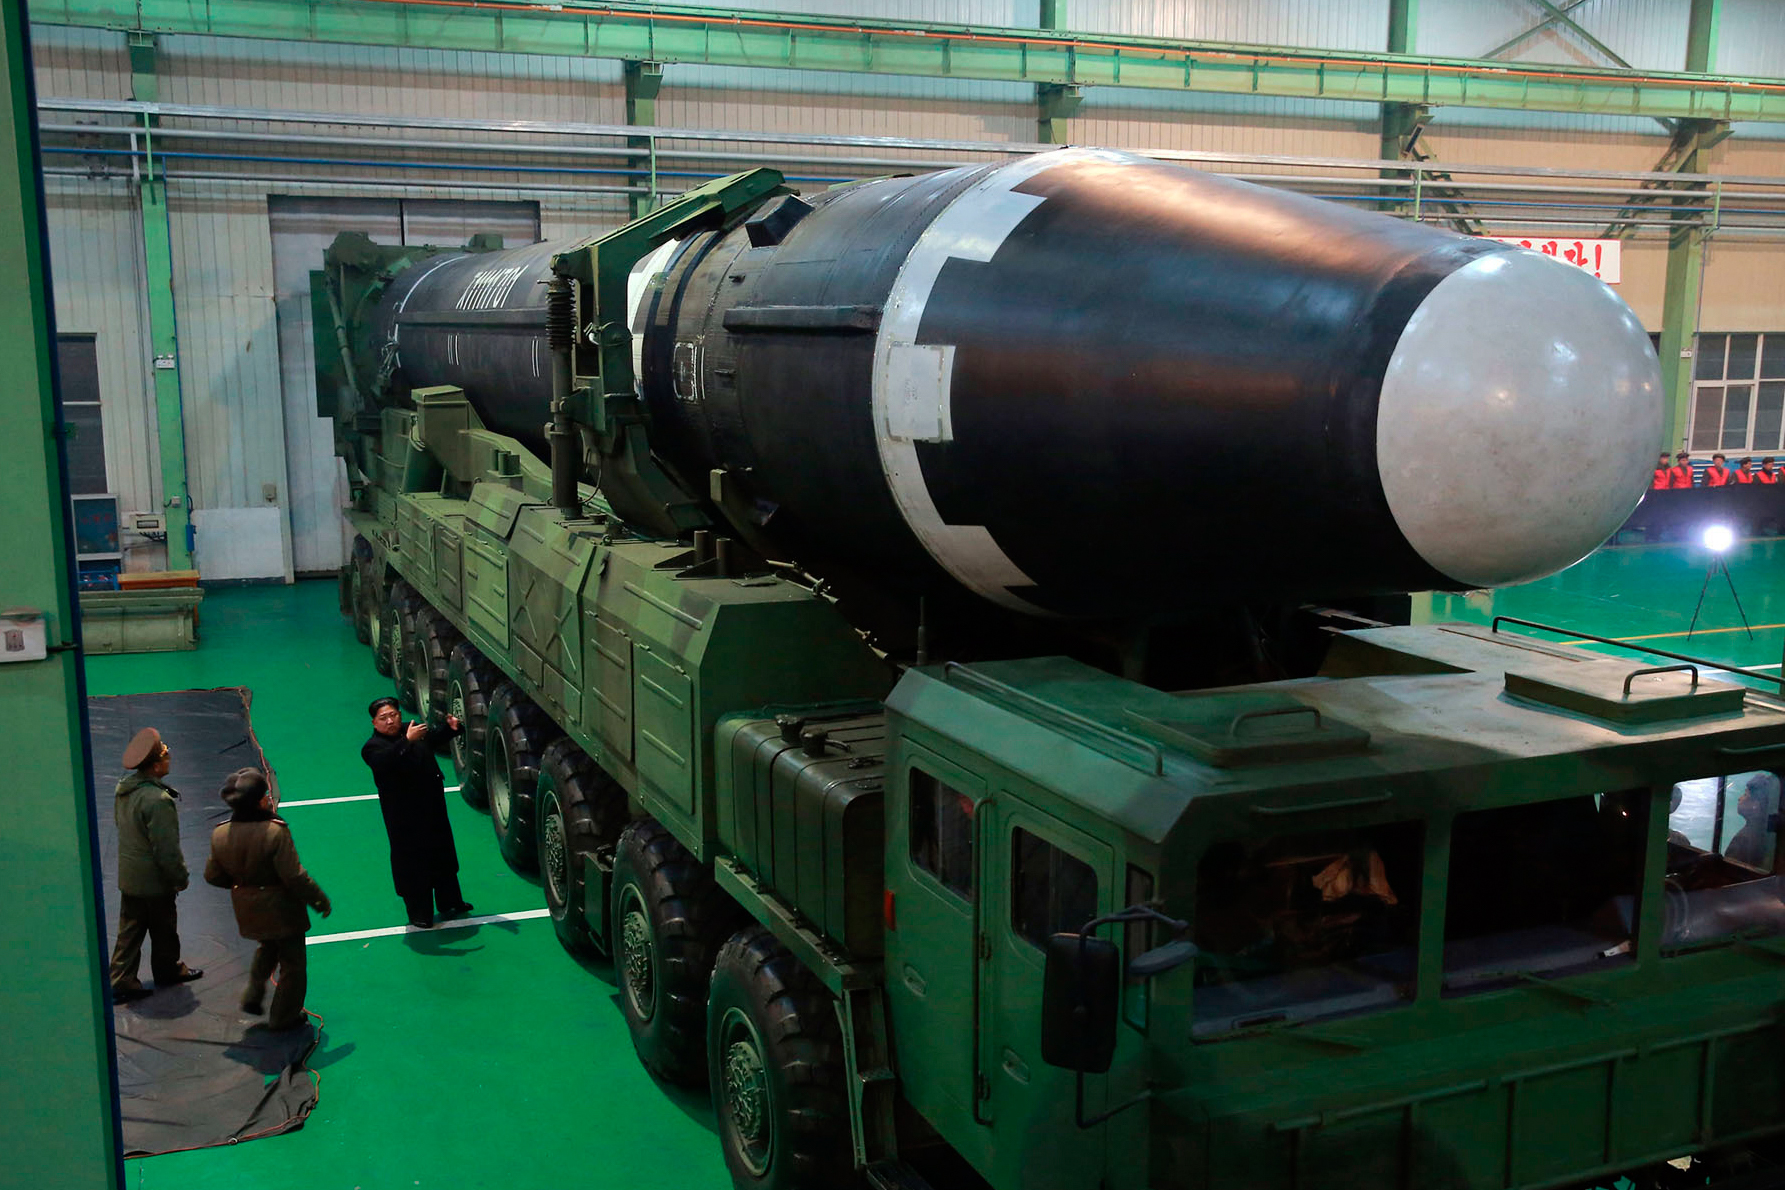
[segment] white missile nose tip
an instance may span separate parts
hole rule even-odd
[[[1565,568],[1601,544],[1623,523],[1646,489],[1663,430],[1663,401],[1658,361],[1644,328],[1621,298],[1585,271],[1537,253],[1517,250],[1480,257],[1440,281],[1410,317],[1384,375],[1377,422],[1378,467],[1388,505],[1402,534],[1426,562],[1462,586],[1487,587],[1527,581]]]

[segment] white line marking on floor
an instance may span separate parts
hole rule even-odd
[[[328,798],[279,802],[277,808],[281,810],[297,807],[377,800],[378,794],[369,794]]]
[[[435,934],[488,924],[536,919],[550,915],[548,909],[541,908],[519,912],[481,916],[441,922],[430,930],[423,930],[412,925],[397,926],[309,937],[308,945],[396,936],[413,933],[426,933]]]
[[[281,801],[277,806],[281,809],[308,806],[357,802],[377,800],[378,794],[348,796],[290,801]],[[447,786],[444,791],[450,793],[460,792],[461,786]]]

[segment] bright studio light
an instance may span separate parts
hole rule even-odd
[[[1715,525],[1706,526],[1702,533],[1702,542],[1705,547],[1712,552],[1721,553],[1728,550],[1734,542],[1734,534],[1730,527],[1723,525]]]

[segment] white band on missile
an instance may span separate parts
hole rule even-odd
[[[631,345],[635,385],[642,383],[646,306],[645,299],[655,286],[662,271],[682,241],[671,238],[632,266],[627,279],[627,309],[626,324],[632,332]]]
[[[951,397],[954,345],[917,344],[915,340],[930,296],[940,272],[950,259],[989,261],[1018,224],[1044,200],[1040,196],[1018,193],[1013,188],[1055,165],[1075,159],[1128,160],[1128,155],[1101,150],[1072,149],[1033,155],[996,169],[953,199],[920,236],[891,287],[876,341],[872,380],[872,405],[878,450],[888,486],[906,522],[931,556],[964,586],[1004,606],[1033,614],[1040,610],[1009,590],[1034,583],[1005,553],[984,526],[946,524],[927,487],[915,445],[953,441]]]

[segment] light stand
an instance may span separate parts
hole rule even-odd
[[[1719,571],[1725,578],[1749,639],[1753,640],[1753,631],[1747,619],[1725,559],[1725,554],[1733,541],[1733,533],[1727,526],[1711,525],[1703,531],[1702,540],[1705,547],[1711,551],[1712,560],[1708,565],[1687,636],[1689,640],[1694,632],[1710,584]]]

